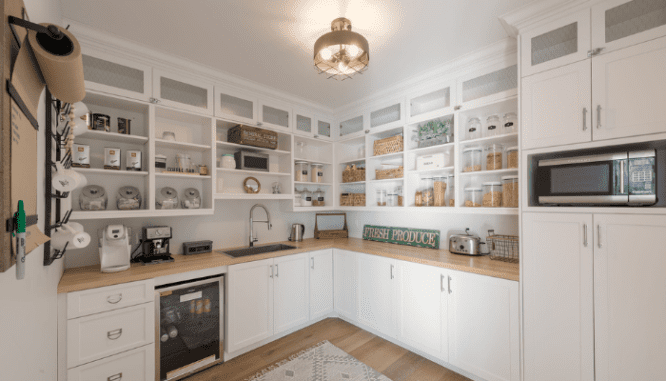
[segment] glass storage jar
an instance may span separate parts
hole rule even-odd
[[[390,207],[394,207],[398,206],[397,198],[397,194],[395,193],[388,193],[387,196],[387,200],[386,205]]]
[[[308,164],[308,162],[304,161],[296,161],[295,164],[295,181],[298,182],[307,182],[309,181],[308,174],[309,169]]]
[[[227,169],[236,169],[236,164],[235,159],[233,154],[223,154],[222,156],[221,163],[221,167]]]
[[[503,121],[503,125],[502,129],[501,134],[506,134],[513,133],[517,132],[517,117],[516,113],[512,112],[511,112],[504,114]]]
[[[479,118],[473,117],[474,118],[470,118],[467,124],[467,137],[466,135],[467,140],[471,140],[481,138],[481,126],[482,128],[481,122]]]
[[[498,170],[503,169],[503,158],[504,146],[500,144],[490,144],[485,147],[486,163],[486,170]]]
[[[446,206],[446,194],[447,184],[445,176],[434,176],[433,178],[434,202],[434,206]]]
[[[502,207],[502,182],[484,182],[483,185],[483,194],[482,205],[485,207]]]
[[[396,206],[403,206],[403,193],[402,186],[396,186],[396,189],[395,187],[394,192],[396,196],[396,200],[397,204]]]
[[[323,165],[321,164],[312,164],[311,167],[311,182],[316,183],[322,183],[323,181]]]
[[[386,196],[386,190],[384,189],[379,189],[377,190],[376,191],[376,196],[377,206],[385,206],[387,205]]]
[[[313,196],[312,191],[311,193],[308,189],[304,189],[302,198],[303,196],[302,206],[306,207],[310,207],[313,206],[312,198]]]
[[[519,190],[518,175],[510,175],[508,176],[504,176],[501,178],[502,182],[502,206],[505,207],[517,208],[519,205]]]
[[[296,188],[295,187],[294,196],[294,205],[297,207],[302,207],[303,205],[304,200],[303,199],[303,191]]]
[[[518,168],[519,164],[519,159],[518,146],[513,146],[515,147],[511,147],[507,148],[506,152],[507,160],[507,168]]]
[[[490,137],[495,136],[500,134],[500,120],[498,115],[492,115],[487,118],[486,125],[486,127],[484,137]]]
[[[324,197],[325,195],[324,191],[320,188],[319,188],[314,192],[312,202],[313,206],[317,206],[322,207],[320,206],[325,206],[325,201]]]
[[[434,189],[433,177],[421,177],[422,191],[422,206],[434,206]]]
[[[450,207],[454,207],[455,205],[455,175],[449,175],[447,178],[447,198],[448,206]]]
[[[483,189],[478,187],[469,187],[465,189],[465,200],[464,207],[481,207],[482,203]]]
[[[467,172],[482,171],[482,156],[483,148],[479,147],[470,147],[463,150],[463,172]]]

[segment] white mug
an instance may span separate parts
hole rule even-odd
[[[69,222],[64,224],[53,233],[51,240],[51,244],[54,249],[59,250],[63,250],[68,242],[67,248],[78,249],[87,247],[91,243],[91,238],[89,234],[85,232],[83,226],[76,222]]]
[[[70,192],[79,187],[83,187],[87,185],[87,180],[85,176],[71,169],[65,169],[62,163],[58,162],[56,165],[56,172],[52,178],[52,184],[53,188],[61,192]]]

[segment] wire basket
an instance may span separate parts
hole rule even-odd
[[[495,235],[493,230],[489,230],[489,235],[486,239],[486,244],[488,245],[490,252],[490,259],[513,263],[519,263],[519,237],[511,235]]]

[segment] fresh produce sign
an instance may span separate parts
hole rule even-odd
[[[366,240],[410,246],[428,248],[439,249],[440,241],[440,230],[432,230],[392,227],[385,227],[381,226],[365,225],[363,232],[363,239]]]

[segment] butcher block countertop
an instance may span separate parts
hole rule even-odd
[[[279,242],[296,247],[296,249],[254,255],[236,258],[224,254],[222,249],[214,252],[187,256],[183,255],[173,255],[175,262],[151,265],[132,264],[130,269],[115,273],[101,273],[98,265],[66,269],[58,285],[58,293],[65,293],[160,277],[175,274],[260,260],[323,249],[333,248],[381,256],[406,261],[495,277],[515,281],[519,281],[519,265],[493,260],[486,256],[474,257],[452,254],[447,250],[436,250],[369,241],[356,238],[326,240],[306,239],[301,242]],[[259,246],[270,244],[262,242]]]

